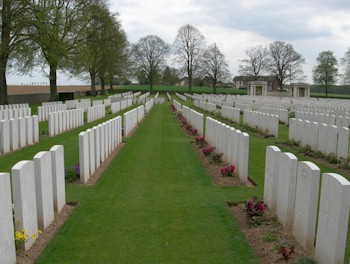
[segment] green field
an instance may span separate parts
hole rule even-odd
[[[242,202],[253,196],[263,197],[266,146],[277,145],[284,151],[291,150],[281,144],[288,139],[288,128],[282,123],[279,128],[279,138],[263,138],[259,133],[249,130],[250,139],[249,158],[249,177],[258,185],[254,187],[222,187],[214,186],[193,150],[190,143],[194,138],[185,135],[170,108],[170,103],[155,106],[130,138],[124,138],[125,145],[95,185],[91,186],[66,184],[67,201],[77,201],[78,205],[72,214],[39,258],[36,263],[258,263],[227,206],[227,202]],[[47,122],[40,122],[40,130],[44,135],[40,135],[40,142],[0,157],[0,171],[9,171],[18,160],[31,159],[39,151],[47,150],[57,143],[65,146],[65,166],[69,167],[78,161],[78,133],[122,113],[121,112],[52,138],[46,136]],[[350,179],[350,175],[329,167],[322,162],[315,162],[323,172],[337,172]],[[193,103],[190,99],[185,103],[175,96],[179,102],[203,113],[206,116],[210,114],[194,107]],[[221,120],[245,132],[247,128],[226,120]],[[346,259],[350,258],[350,246],[347,242]],[[301,160],[309,160],[301,154],[293,153]]]

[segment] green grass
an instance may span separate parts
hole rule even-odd
[[[196,156],[190,143],[191,138],[185,136],[171,111],[168,103],[161,105],[156,105],[108,168],[96,185],[88,187],[69,187],[68,192],[78,192],[70,195],[71,199],[79,199],[79,205],[36,263],[258,263],[239,228],[225,203],[228,189],[232,198],[240,199],[249,197],[246,187],[219,188],[212,185],[209,177]]]
[[[320,98],[324,98],[341,99],[350,99],[350,95],[340,94],[328,94],[327,98],[325,94],[326,93],[311,93],[310,96],[313,97]]]
[[[73,165],[79,161],[79,157],[78,138],[79,133],[110,119],[116,116],[122,115],[125,112],[138,106],[139,105],[134,105],[122,111],[115,114],[106,114],[106,117],[90,123],[85,123],[85,125],[79,127],[66,132],[54,137],[49,137],[47,133],[48,127],[48,122],[40,122],[39,127],[40,138],[38,143],[17,150],[6,154],[0,157],[0,172],[10,172],[11,168],[19,161],[24,160],[32,160],[37,153],[41,151],[47,151],[53,146],[58,144],[64,146],[65,164],[65,168]]]
[[[299,161],[309,161],[310,158],[301,154],[282,144],[288,140],[288,127],[283,124],[279,124],[279,138],[277,139],[272,137],[268,138],[263,138],[259,133],[250,131],[248,132],[250,136],[249,155],[249,164],[248,171],[249,177],[259,186],[250,191],[251,196],[255,195],[259,197],[263,197],[263,191],[265,168],[266,147],[272,145],[277,146],[284,152],[292,152],[297,157]],[[324,162],[317,160],[313,160],[311,161],[320,168],[321,174],[331,172],[340,174],[350,181],[350,172],[345,173],[339,169],[327,166]],[[177,101],[192,108],[206,116],[212,116],[207,112],[195,107],[192,100],[183,101],[174,95],[172,95]],[[350,256],[350,221],[349,224],[347,239],[345,260],[349,260]],[[230,121],[221,119],[221,121],[243,131],[246,131],[242,124],[243,118],[239,124]],[[236,197],[231,197],[233,202]],[[231,198],[228,195],[227,198]]]

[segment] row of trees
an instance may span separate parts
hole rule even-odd
[[[276,77],[279,83],[279,87],[282,89],[284,84],[288,81],[290,82],[297,81],[303,81],[306,77],[303,72],[302,67],[305,61],[302,57],[302,55],[295,51],[292,45],[281,41],[275,41],[267,46],[259,45],[249,48],[245,52],[248,57],[242,60],[239,66],[239,73],[244,76],[258,76],[268,74]],[[314,83],[324,86],[327,97],[329,87],[340,80],[345,85],[350,85],[350,47],[340,62],[341,66],[343,66],[343,73],[340,75],[339,65],[337,59],[332,51],[326,51],[320,52],[316,60],[316,64],[313,70],[313,79]]]
[[[173,62],[179,66],[179,73],[187,76],[189,89],[191,91],[194,78],[199,76],[205,79],[213,87],[215,92],[218,82],[227,81],[230,76],[227,63],[225,57],[219,49],[215,42],[206,48],[206,41],[204,35],[196,28],[187,24],[179,29],[172,47],[157,36],[151,35],[141,38],[132,48],[132,60],[134,63],[135,71],[140,72],[149,81],[151,91],[158,74],[163,68],[168,69],[167,75],[171,74],[170,69],[165,67],[169,55],[173,54]]]
[[[275,76],[278,81],[280,89],[282,89],[284,83],[288,80],[291,82],[296,80],[299,81],[305,78],[303,74],[302,66],[305,61],[302,57],[302,55],[295,51],[292,45],[281,41],[274,41],[268,46],[258,45],[250,48],[245,51],[247,58],[241,60],[241,64],[239,66],[239,73],[245,76],[256,76],[267,74]]]
[[[57,99],[57,70],[63,70],[75,75],[83,76],[88,74],[92,81],[92,93],[95,93],[94,83],[97,75],[101,80],[103,90],[105,81],[112,80],[114,76],[122,75],[125,68],[122,66],[128,64],[129,51],[126,35],[122,29],[118,20],[118,14],[109,12],[107,0],[3,0],[1,4],[1,32],[0,55],[0,104],[8,104],[6,74],[15,65],[17,70],[26,73],[30,72],[35,66],[49,67],[50,97],[52,101]]]

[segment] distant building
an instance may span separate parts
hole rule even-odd
[[[279,88],[278,80],[277,80],[275,76],[237,76],[233,78],[233,88],[236,89],[246,89],[250,86],[250,82],[258,81],[267,83],[267,90],[269,91],[278,90]]]

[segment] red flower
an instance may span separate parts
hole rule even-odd
[[[261,202],[258,206],[258,210],[261,212],[263,212],[265,210],[265,206],[263,202]]]
[[[231,165],[230,169],[231,173],[234,173],[235,169],[235,166],[233,165]]]

